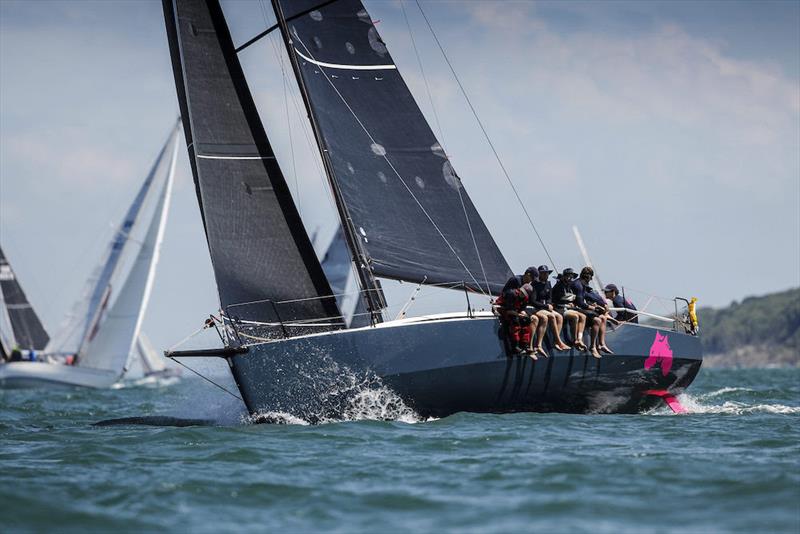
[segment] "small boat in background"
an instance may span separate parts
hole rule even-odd
[[[88,280],[86,290],[64,322],[60,331],[44,348],[44,355],[34,361],[12,361],[0,366],[0,386],[10,388],[54,385],[108,388],[123,376],[132,355],[138,353],[141,325],[153,283],[165,226],[174,175],[180,125],[178,120],[149,173],[116,231],[100,265]],[[46,335],[37,317],[35,323],[41,331],[36,334],[39,340]],[[34,324],[35,314],[30,310],[25,324]]]
[[[144,378],[157,378],[161,379],[176,378],[181,376],[180,370],[176,368],[167,366],[165,358],[155,349],[149,339],[144,332],[140,332],[136,340],[134,353],[141,365]]]

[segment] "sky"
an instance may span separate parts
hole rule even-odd
[[[423,7],[558,268],[582,266],[571,228],[578,226],[602,281],[624,285],[640,307],[649,297],[698,296],[701,305],[724,306],[732,301],[800,285],[800,2],[476,2],[422,1]],[[47,328],[53,332],[78,295],[157,154],[178,112],[160,1],[23,1],[0,0],[0,242]],[[396,62],[509,263],[516,270],[548,262],[413,1],[365,1]],[[167,348],[197,328],[219,304],[186,155],[182,150],[158,274],[144,327],[157,346]],[[310,234],[329,235],[335,218],[292,80],[280,75],[280,42],[266,38],[239,55],[266,127]],[[222,1],[235,42],[240,44],[272,23],[269,2]],[[401,9],[405,8],[427,78],[423,78]],[[412,287],[392,288],[390,295],[403,300]],[[448,300],[435,296],[427,301],[432,307]]]

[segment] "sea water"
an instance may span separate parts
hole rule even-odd
[[[365,392],[348,413],[351,420],[310,426],[297,418],[283,417],[284,424],[252,424],[244,415],[239,401],[194,377],[169,386],[130,383],[118,390],[13,390],[0,392],[0,531],[161,531],[193,532],[336,531],[343,532],[410,531],[509,532],[800,532],[800,369],[726,370],[703,369],[682,402],[691,413],[676,416],[664,407],[641,415],[460,414],[437,420],[420,421],[387,391]],[[110,417],[162,415],[212,419],[211,426],[184,427],[119,426],[95,427],[91,423]]]

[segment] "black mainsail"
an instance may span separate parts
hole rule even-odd
[[[222,306],[229,316],[258,321],[322,321],[327,318],[337,325],[340,314],[330,288],[299,215],[255,107],[218,0],[164,0],[163,5],[177,91],[194,179]]]
[[[0,311],[0,313],[5,314],[10,324],[10,332],[0,332],[3,339],[9,339],[11,346],[1,349],[9,351],[16,346],[21,349],[43,350],[49,341],[49,336],[27,298],[8,261],[0,247],[0,300],[5,309]]]
[[[400,74],[363,4],[358,0],[273,0],[273,5],[312,118],[312,124],[322,142],[322,152],[346,211],[345,221],[362,251],[374,276],[431,284],[448,284],[496,294],[511,274],[510,268],[498,248]]]

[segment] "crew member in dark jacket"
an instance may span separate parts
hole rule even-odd
[[[527,268],[522,275],[514,275],[507,281],[501,291],[501,296],[507,291],[511,289],[517,289],[521,287],[525,284],[530,284],[538,276],[538,272],[536,268],[531,266]]]
[[[590,351],[593,356],[597,358],[601,358],[600,349],[610,353],[612,352],[604,345],[605,323],[605,304],[603,299],[598,295],[594,294],[590,287],[590,283],[594,275],[593,269],[587,266],[582,269],[579,278],[573,281],[571,286],[576,296],[575,300],[575,304],[577,311],[586,316],[587,323],[590,324]],[[603,302],[602,306],[599,302]]]
[[[615,284],[609,284],[604,287],[605,298],[612,302],[612,308],[624,308],[626,311],[618,311],[614,312],[613,319],[618,322],[626,322],[638,324],[638,314],[634,313],[637,309],[630,299],[623,297]]]
[[[555,310],[552,301],[552,287],[548,279],[552,272],[547,265],[542,265],[537,268],[538,273],[538,277],[533,283],[533,296],[531,300],[531,304],[536,310],[536,314],[540,319],[539,326],[537,330],[537,339],[538,343],[537,348],[543,355],[547,356],[542,347],[542,343],[543,339],[546,334],[547,325],[549,324],[554,337],[554,346],[556,350],[569,350],[569,346],[565,344],[561,338],[561,331],[563,324],[563,316]]]
[[[586,316],[577,311],[575,303],[576,296],[573,290],[573,282],[577,276],[573,269],[567,268],[557,277],[557,281],[552,290],[552,302],[555,310],[567,320],[571,326],[574,339],[574,346],[579,349],[584,351],[589,350],[583,342],[583,335],[586,323]]]

